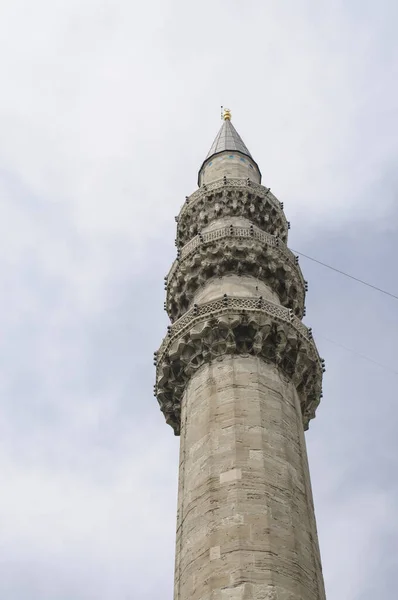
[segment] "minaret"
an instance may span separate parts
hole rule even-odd
[[[302,322],[307,284],[303,278],[297,258],[286,246],[289,226],[283,211],[283,205],[261,182],[261,174],[258,166],[232,124],[230,111],[225,109],[223,124],[199,172],[199,189],[188,197],[177,218],[177,258],[165,280],[167,295],[165,306],[172,324],[155,357],[156,371],[155,394],[166,419],[180,439],[180,456],[174,600],[325,600],[324,587],[304,434],[320,400],[324,362],[319,356],[310,331]]]

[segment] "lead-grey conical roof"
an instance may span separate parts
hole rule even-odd
[[[212,155],[225,151],[237,151],[252,158],[248,149],[229,119],[223,121],[223,123],[207,155],[205,160],[209,159]]]

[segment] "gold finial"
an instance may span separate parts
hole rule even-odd
[[[223,111],[223,119],[226,120],[231,120],[231,113],[230,109],[224,108]]]

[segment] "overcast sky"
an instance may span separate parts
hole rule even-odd
[[[172,598],[178,455],[178,439],[165,423],[152,392],[154,373],[152,358],[166,330],[163,279],[175,257],[175,214],[196,185],[197,172],[220,126],[220,104],[231,107],[234,124],[263,172],[263,181],[283,203],[292,226],[289,246],[397,294],[398,216],[398,48],[396,40],[398,4],[392,0],[311,0],[202,0],[199,4],[183,0],[2,0],[0,11],[0,362],[0,597],[9,600],[162,600]],[[307,436],[319,534],[328,600],[391,600],[395,595],[398,563],[397,396],[397,301],[302,258],[301,265],[309,285],[306,317],[327,365],[323,400]],[[357,354],[385,365],[380,367]]]

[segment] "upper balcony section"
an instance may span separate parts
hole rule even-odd
[[[250,179],[232,178],[223,177],[222,179],[203,186],[189,197],[188,196],[177,218],[177,232],[176,245],[180,249],[212,222],[227,217],[243,217],[267,233],[281,238],[282,242],[287,243],[289,224],[283,211],[283,204],[266,188],[259,184],[253,183]]]

